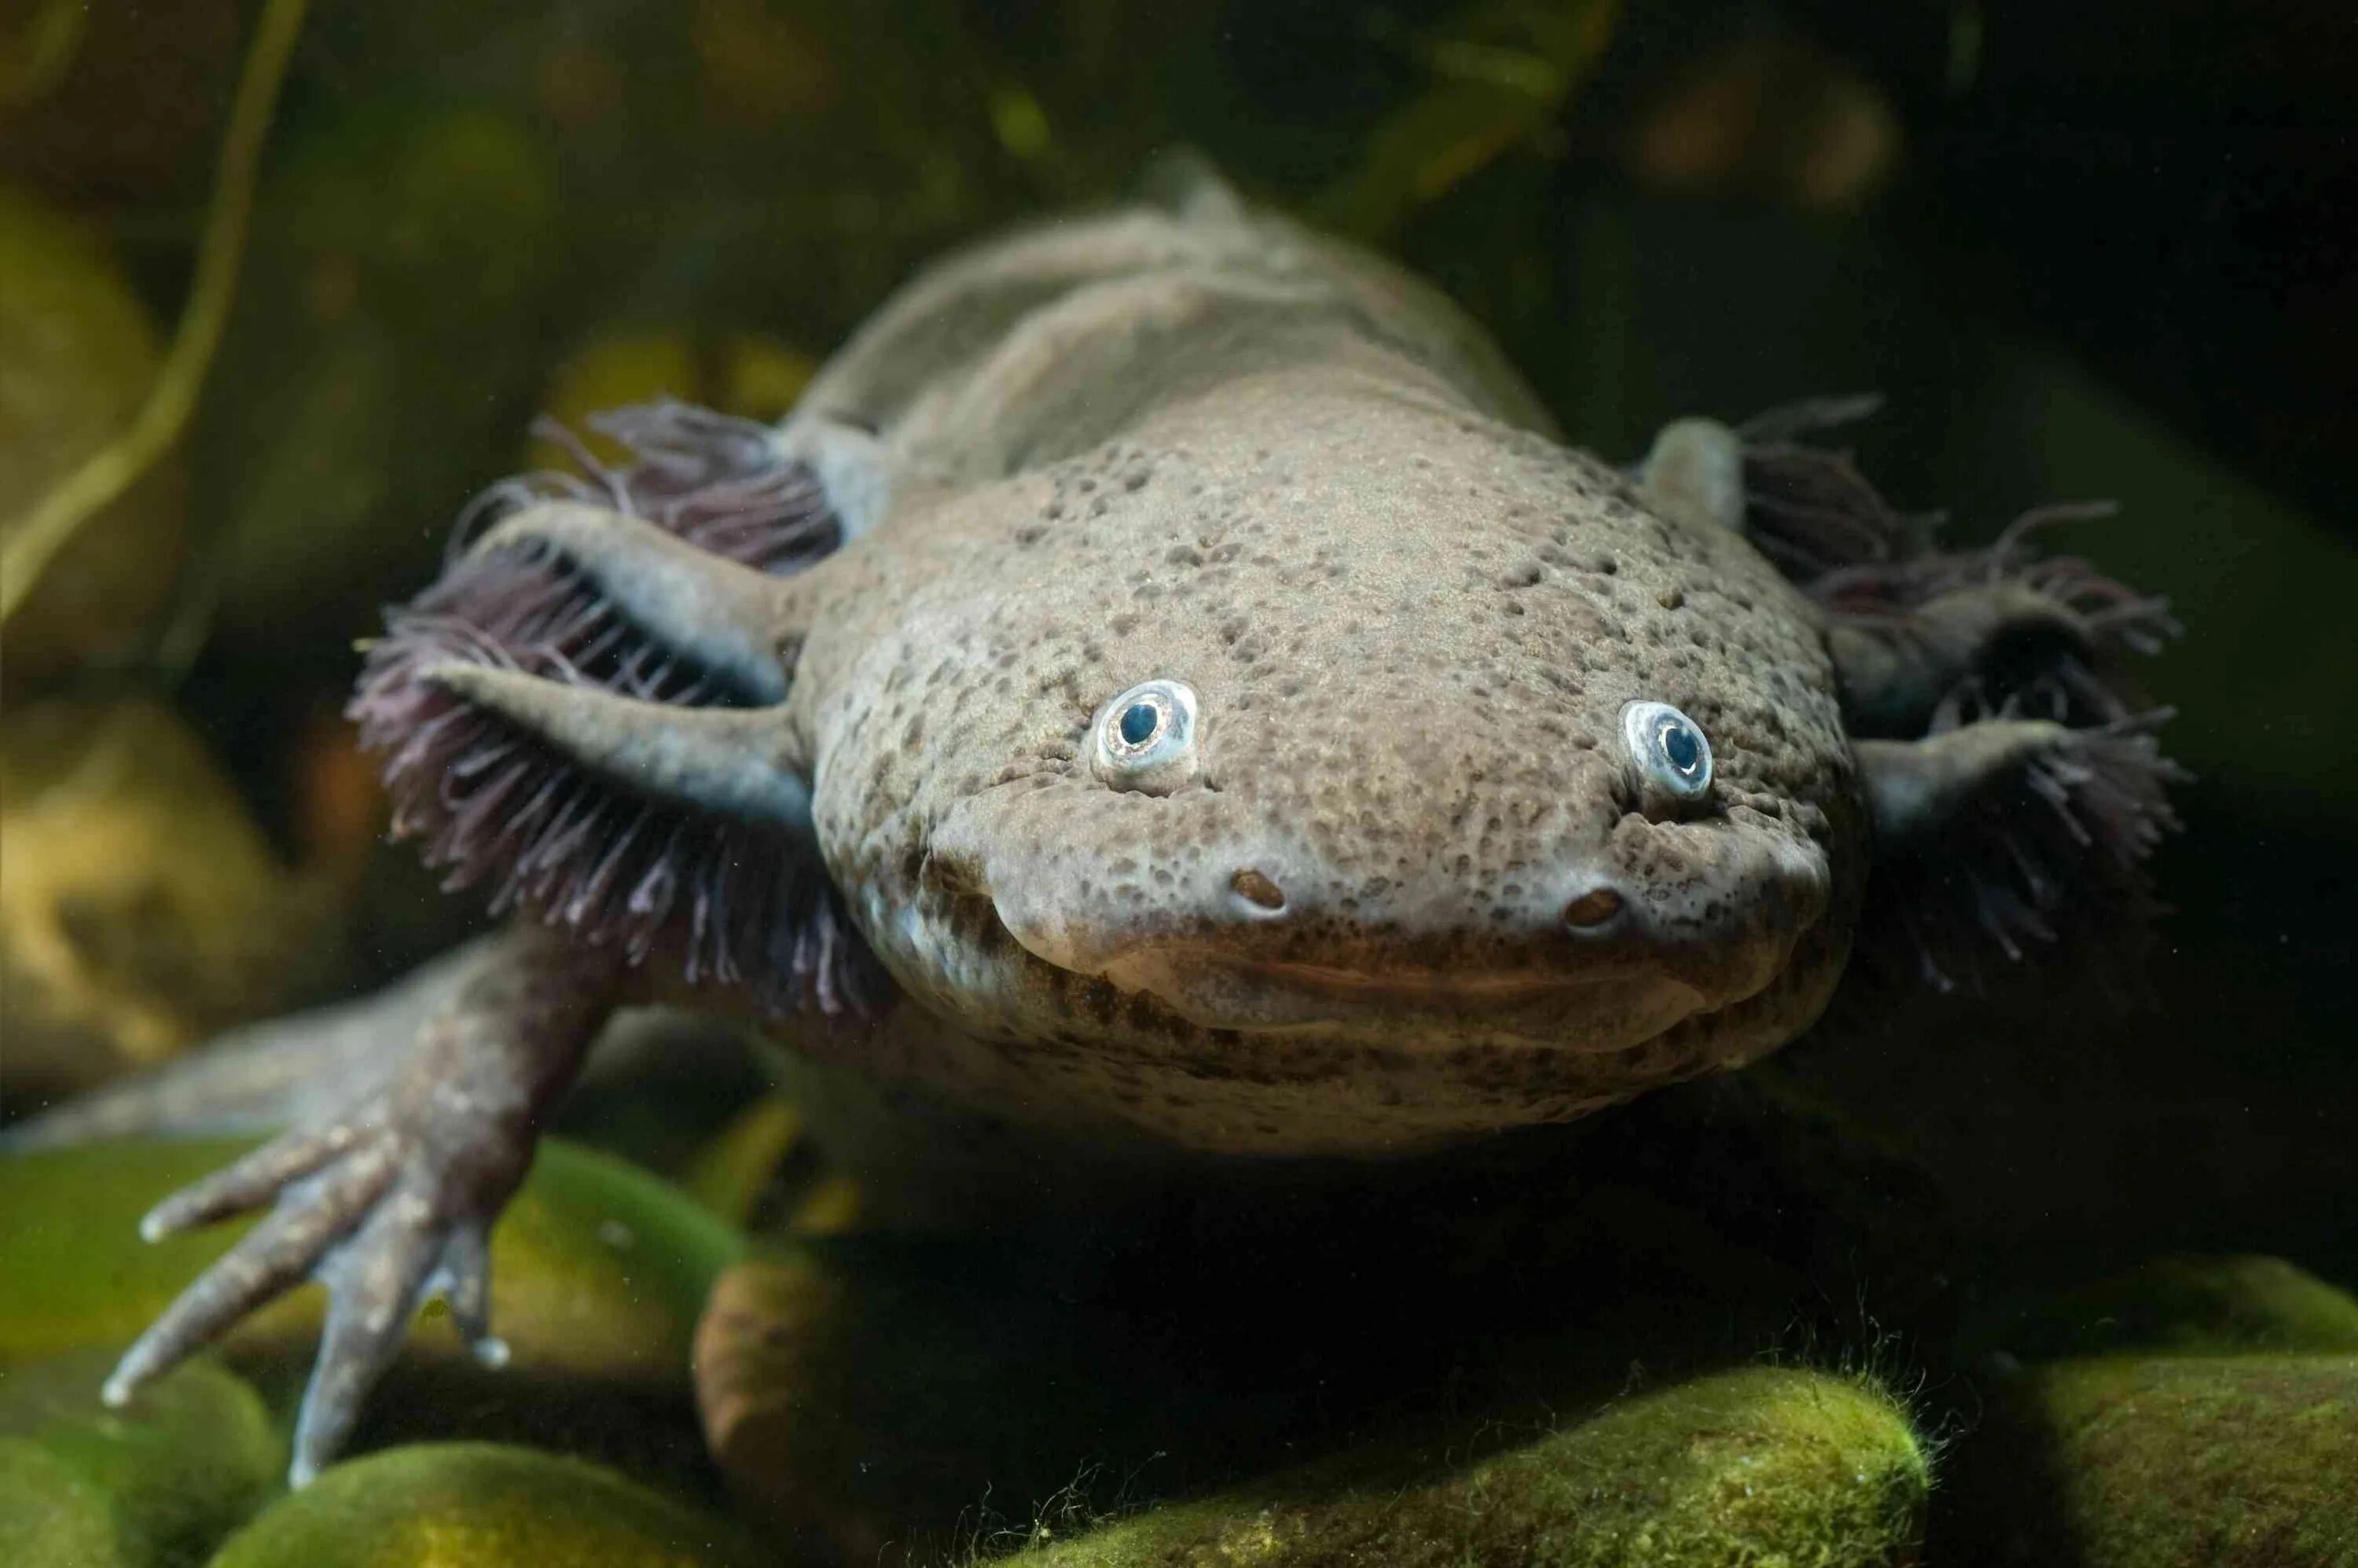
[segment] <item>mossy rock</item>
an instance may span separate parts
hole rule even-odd
[[[492,1443],[425,1444],[394,1449],[334,1467],[309,1487],[277,1502],[227,1543],[212,1561],[212,1568],[416,1568],[462,1563],[471,1568],[693,1568],[754,1561],[724,1521],[583,1461]]]
[[[616,1160],[554,1140],[544,1141],[531,1175],[493,1233],[493,1321],[514,1354],[500,1377],[551,1377],[685,1392],[693,1325],[713,1278],[736,1256],[740,1237],[676,1189]],[[0,1255],[11,1260],[11,1289],[0,1294],[0,1365],[88,1346],[117,1346],[135,1335],[243,1231],[230,1225],[149,1245],[137,1237],[138,1217],[159,1199],[254,1147],[251,1140],[114,1141],[0,1158]],[[307,1364],[320,1325],[321,1292],[308,1287],[248,1320],[228,1345],[244,1361],[265,1365],[289,1357]],[[409,1357],[465,1362],[457,1335],[433,1327],[412,1336]]]
[[[2024,1361],[2137,1351],[2216,1355],[2245,1350],[2320,1353],[2358,1352],[2358,1299],[2279,1258],[2253,1255],[2163,1258],[2126,1274],[2066,1293],[2018,1317],[2002,1335],[2002,1348]]]
[[[1961,1447],[1954,1520],[1941,1532],[1957,1560],[2095,1568],[2348,1568],[2358,1563],[2358,1355],[2299,1356],[2112,1356],[2061,1362],[2025,1373],[1996,1392],[1985,1424]]]
[[[135,1561],[125,1554],[107,1497],[66,1462],[27,1438],[0,1437],[0,1557],[16,1568],[138,1568]]]
[[[741,1513],[802,1556],[849,1563],[873,1562],[896,1543],[946,1544],[972,1534],[978,1507],[1006,1498],[1022,1505],[1066,1487],[1090,1463],[1126,1472],[1171,1449],[1192,1454],[1215,1440],[1207,1415],[1238,1413],[1220,1399],[1218,1368],[1202,1367],[1192,1383],[1178,1375],[1168,1346],[1036,1285],[988,1249],[855,1236],[838,1243],[772,1241],[717,1282],[699,1328],[694,1366],[704,1438]],[[1154,1481],[1165,1485],[1172,1466],[1156,1465]]]
[[[319,938],[319,891],[284,869],[224,771],[187,720],[157,702],[49,700],[12,711],[0,739],[0,1022],[8,1048],[0,1054],[0,1092],[35,1097],[85,1088],[177,1053],[195,1041],[272,1009],[322,971],[336,945]]]
[[[14,1565],[108,1563],[168,1565],[198,1563],[277,1487],[287,1451],[259,1396],[248,1384],[209,1359],[193,1361],[147,1388],[123,1411],[106,1411],[96,1395],[111,1358],[88,1352],[0,1372],[0,1541],[20,1548],[5,1557]]]
[[[1860,1381],[1793,1369],[1754,1368],[1711,1376],[1621,1403],[1583,1423],[1419,1483],[1370,1479],[1350,1460],[1264,1487],[1155,1510],[1066,1541],[1038,1544],[1011,1561],[1047,1568],[1155,1568],[1166,1564],[1383,1564],[1404,1567],[1505,1563],[1566,1568],[1666,1568],[1747,1563],[1841,1568],[1915,1562],[1930,1477],[1925,1455],[1904,1411],[1881,1391]]]

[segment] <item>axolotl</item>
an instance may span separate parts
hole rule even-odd
[[[429,1293],[490,1358],[487,1234],[529,1166],[538,1127],[614,1008],[654,996],[737,1012],[818,1059],[1006,1124],[1226,1157],[1390,1155],[1588,1114],[1660,1086],[1744,1066],[1802,1033],[1868,956],[1942,986],[2038,945],[2135,922],[2172,773],[2117,668],[2172,630],[2163,605],[2036,546],[2037,514],[1987,550],[1943,552],[1812,435],[1844,408],[1816,403],[1743,427],[1684,418],[1626,469],[1567,447],[1497,345],[1429,286],[1199,178],[1183,195],[993,238],[925,270],[849,341],[777,427],[664,402],[603,421],[633,457],[495,486],[460,528],[446,568],[371,648],[352,711],[384,762],[399,829],[509,915],[393,1061],[339,1104],[153,1210],[151,1238],[263,1207],[269,1214],[127,1350],[105,1390],[115,1401],[307,1276],[325,1281],[331,1304],[295,1443],[298,1485],[331,1458]]]

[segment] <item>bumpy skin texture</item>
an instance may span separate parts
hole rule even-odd
[[[1829,1000],[1871,895],[1927,980],[2135,910],[2172,771],[2102,665],[2171,630],[2161,605],[2026,543],[2036,516],[1985,553],[1931,551],[1837,457],[1792,443],[1793,419],[1737,434],[1702,419],[1672,426],[1634,478],[1562,446],[1494,346],[1430,288],[1202,184],[1172,210],[1132,210],[994,241],[941,264],[885,306],[775,431],[670,405],[617,416],[639,462],[493,492],[511,514],[460,540],[443,579],[392,619],[354,700],[365,741],[384,749],[399,827],[525,919],[480,958],[386,1078],[150,1217],[157,1231],[272,1204],[277,1214],[167,1313],[109,1385],[118,1398],[306,1272],[329,1281],[337,1303],[297,1440],[298,1479],[330,1457],[416,1301],[439,1284],[484,1341],[480,1241],[525,1166],[537,1125],[615,997],[653,992],[756,1013],[821,1063],[852,1069],[926,1114],[898,1147],[936,1165],[989,1150],[972,1129],[1029,1123],[1060,1156],[1383,1154],[1578,1115],[1668,1082],[1743,1065],[1804,1031]],[[1193,747],[1140,774],[1109,760],[1132,688],[1153,681],[1192,691]],[[1629,735],[1630,704],[1670,704],[1707,739],[1714,772],[1665,783],[1662,732]],[[837,1026],[796,1026],[797,1000]]]
[[[1073,1112],[1120,1117],[1195,1145],[1289,1151],[1371,1146],[1568,1116],[1663,1081],[1750,1060],[1812,1021],[1839,970],[1864,865],[1862,824],[1825,657],[1800,598],[1734,536],[1708,537],[1649,516],[1608,470],[1474,413],[1323,367],[1274,373],[1159,416],[1131,438],[959,497],[862,550],[873,578],[816,623],[805,653],[822,848],[886,964],[925,1009],[998,1045],[1015,1074]],[[1157,676],[1188,681],[1203,706],[1198,779],[1166,797],[1113,790],[1090,773],[1091,725],[1114,694]],[[1677,820],[1641,815],[1618,732],[1624,702],[1669,700],[1704,727],[1719,762],[1712,800]],[[1565,906],[1600,881],[1621,890],[1627,919],[1604,937],[1570,928]],[[1231,886],[1247,871],[1282,891],[1283,913],[1266,915]],[[1328,987],[1261,977],[1278,964],[1351,975]]]
[[[818,411],[881,426],[893,498],[877,526],[805,578],[814,608],[788,708],[809,735],[818,845],[880,957],[936,1025],[932,1050],[902,1028],[886,1066],[1018,1115],[1130,1123],[1195,1148],[1279,1152],[1396,1148],[1485,1129],[1568,1118],[1665,1081],[1738,1065],[1787,1041],[1817,1016],[1840,970],[1865,870],[1864,823],[1824,643],[1811,605],[1735,533],[1654,515],[1625,476],[1532,430],[1530,402],[1455,346],[1472,333],[1443,301],[1362,259],[1345,275],[1296,230],[1130,215],[951,264],[907,331],[957,316],[962,265],[984,286],[1047,260],[1146,252],[1152,266],[1080,281],[892,406],[916,343],[895,340],[893,311],[810,395]],[[1188,682],[1201,701],[1197,774],[1168,796],[1114,789],[1091,772],[1092,729],[1115,694],[1156,677]],[[1640,698],[1682,708],[1712,740],[1718,782],[1693,808],[1648,816],[1619,733],[1622,705]],[[1626,901],[1609,932],[1568,925],[1566,905],[1602,884]],[[1249,871],[1282,893],[1274,914],[1235,890]]]

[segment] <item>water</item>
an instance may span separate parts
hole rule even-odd
[[[2110,498],[2050,543],[2169,601],[2185,633],[2135,674],[2190,782],[2151,872],[2169,912],[2126,961],[1996,965],[1982,989],[1848,984],[1822,1027],[1758,1068],[1421,1160],[1179,1159],[1135,1132],[1030,1146],[958,1115],[879,1104],[854,1047],[814,1066],[676,1018],[637,1019],[593,1059],[497,1244],[502,1370],[476,1368],[445,1323],[421,1325],[324,1480],[277,1498],[319,1314],[311,1290],[135,1407],[133,1440],[94,1404],[112,1359],[222,1242],[137,1243],[140,1213],[235,1150],[154,1130],[246,1136],[369,1082],[431,998],[265,1033],[178,1098],[102,1101],[147,1130],[0,1161],[0,1532],[41,1563],[224,1561],[324,1561],[415,1516],[480,1534],[468,1560],[722,1561],[730,1530],[748,1559],[932,1560],[1019,1550],[1166,1562],[1206,1545],[1266,1562],[2358,1562],[2358,1253],[2347,995],[2358,670],[2341,626],[2358,570],[2337,469],[2348,447],[2352,50],[2340,24],[2283,8],[2208,16],[1585,4],[856,5],[769,0],[541,6],[32,4],[1,21],[0,406],[8,613],[0,677],[0,1117],[12,1122],[176,1061],[225,1030],[376,991],[488,928],[480,895],[438,892],[341,712],[381,612],[427,585],[471,496],[567,453],[533,427],[666,394],[769,421],[913,267],[1001,224],[1164,189],[1183,149],[1260,200],[1403,260],[1487,327],[1574,442],[1628,462],[1667,420],[1876,390],[1882,411],[1834,437],[1903,511],[1945,511],[1944,543],[1980,548],[2030,506]]]

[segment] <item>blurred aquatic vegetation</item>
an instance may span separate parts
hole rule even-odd
[[[101,234],[31,193],[0,185],[0,560],[10,560],[30,520],[24,501],[46,494],[124,436],[154,385],[160,352],[146,310]],[[86,663],[122,663],[135,654],[172,591],[181,554],[185,503],[181,465],[167,460],[90,514],[76,537],[62,539],[0,628],[0,688],[18,694]]]
[[[194,464],[212,552],[208,587],[222,638],[277,643],[291,635],[341,642],[364,630],[388,583],[429,568],[445,519],[488,470],[485,451],[526,417],[543,330],[534,301],[555,277],[561,242],[553,166],[537,135],[494,111],[396,101],[290,136],[258,200],[251,275],[222,359],[222,394],[206,401]]]
[[[1430,81],[1419,93],[1390,114],[1369,137],[1361,167],[1314,202],[1312,215],[1330,227],[1373,242],[1386,239],[1406,220],[1520,145],[1546,154],[1568,103],[1597,69],[1611,40],[1620,7],[1617,0],[1483,0],[1414,43],[1412,52]]]
[[[21,514],[0,530],[0,626],[14,616],[84,524],[136,484],[178,439],[194,408],[234,297],[259,160],[287,65],[301,27],[305,0],[268,0],[256,27],[219,157],[219,171],[178,330],[142,406],[123,430],[32,497]]]
[[[1815,212],[1852,210],[1882,190],[1897,169],[1902,139],[1897,110],[1878,85],[1811,40],[1786,33],[1746,33],[1731,38],[1679,70],[1638,114],[1626,137],[1622,158],[1632,175],[1643,183],[1688,195],[1751,195]]]
[[[0,1097],[34,1098],[91,1086],[133,1067],[151,1065],[227,1026],[299,999],[336,970],[337,946],[317,923],[328,890],[288,871],[253,822],[244,802],[184,719],[159,704],[134,699],[103,705],[54,698],[13,710],[0,734]]]
[[[13,109],[47,96],[78,50],[85,32],[86,10],[70,0],[44,0],[10,17],[9,50],[5,69],[0,69],[0,105]]]
[[[606,410],[672,397],[743,417],[773,422],[786,414],[818,367],[816,358],[769,336],[748,332],[698,332],[690,328],[648,327],[603,329],[567,355],[555,368],[539,403],[543,414],[522,466],[528,470],[571,469],[575,455],[561,431],[602,463],[621,464],[632,454],[595,427],[592,417]]]
[[[2063,1360],[2031,1368],[1996,1384],[1980,1430],[1956,1457],[1952,1513],[1943,1532],[1944,1561],[2039,1568],[2061,1561],[2081,1568],[2342,1568],[2358,1540],[2358,1355],[2250,1352],[2227,1356],[2121,1355]]]
[[[129,6],[121,0],[13,0],[0,6],[0,176],[88,203],[201,203],[224,81],[233,77],[243,39],[237,0],[174,0],[171,5]]]
[[[2158,1258],[2125,1273],[2065,1290],[2032,1294],[1986,1313],[1993,1321],[1973,1332],[1992,1349],[2014,1360],[2029,1361],[2128,1353],[2211,1356],[2274,1351],[2309,1354],[2358,1354],[2358,1299],[2278,1257],[2242,1255]]]

